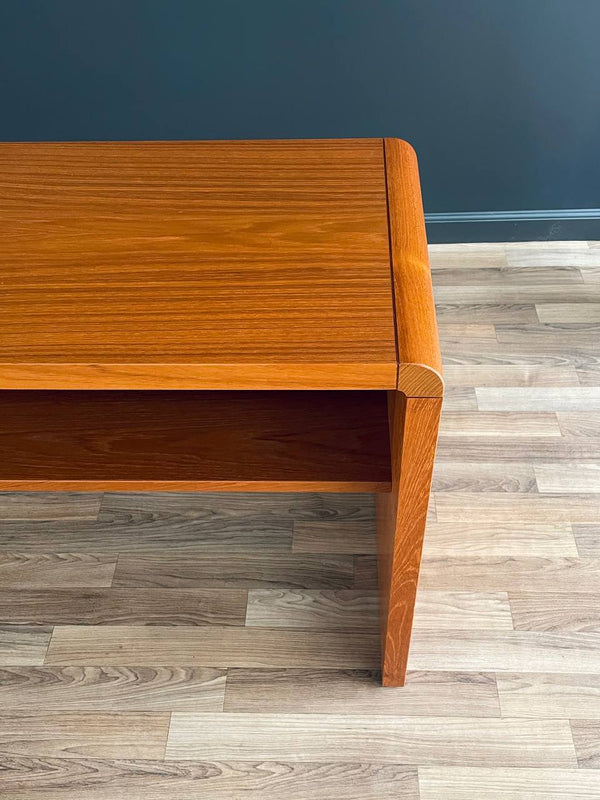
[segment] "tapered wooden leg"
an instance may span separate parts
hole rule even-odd
[[[389,405],[392,469],[392,492],[377,496],[377,530],[378,572],[381,608],[382,642],[382,684],[390,687],[404,685],[423,541],[442,400],[438,397],[408,397],[396,391],[389,394]]]

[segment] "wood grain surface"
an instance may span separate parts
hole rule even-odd
[[[9,589],[14,589],[83,587],[87,588],[110,587],[112,583],[117,561],[117,554],[49,553],[0,553],[0,592]]]
[[[389,137],[384,144],[385,154],[394,301],[399,368],[397,388],[410,396],[440,396],[443,392],[442,365],[427,248],[427,244],[416,155],[409,143]]]
[[[32,589],[10,590],[0,588],[0,618],[12,624],[49,624],[83,625],[243,625],[247,607],[247,592],[239,588],[216,589],[208,588],[164,591],[140,589],[100,589],[96,588],[80,589]]]
[[[0,665],[39,665],[43,663],[52,633],[52,626],[33,625],[33,626],[9,624],[2,623],[0,627]]]
[[[170,715],[166,713],[132,713],[123,714],[117,713],[92,713],[88,714],[64,713],[43,715],[3,714],[0,720],[0,751],[11,756],[60,757],[92,756],[111,758],[147,758],[154,759],[163,757],[169,725]]]
[[[600,769],[600,720],[596,719],[571,720],[571,728],[579,766],[586,769]]]
[[[435,709],[443,708],[449,717],[498,717],[499,711],[496,682],[492,674],[449,672],[409,672],[403,692],[381,691],[378,672],[365,670],[285,669],[249,669],[233,668],[228,671],[225,711],[252,713],[256,712],[281,713],[333,713],[337,714],[356,713],[384,715],[427,716]]]
[[[320,756],[329,760],[336,757],[352,762],[363,759],[387,763],[451,764],[475,766],[485,761],[500,766],[544,766],[575,767],[576,762],[570,728],[567,720],[506,720],[485,718],[477,720],[432,717],[422,718],[383,715],[289,714],[282,716],[261,713],[189,714],[174,712],[167,747],[167,759],[207,758],[216,760],[233,758],[235,749],[238,758],[273,760],[313,761]]]
[[[384,392],[318,392],[20,391],[0,391],[0,489],[5,489],[240,490],[288,490],[375,491],[388,489],[390,471],[386,400]]]
[[[304,628],[342,630],[372,630],[379,618],[379,605],[376,593],[356,590],[301,590],[279,589],[253,589],[248,592],[248,601],[245,625],[251,627],[265,627]]]
[[[467,767],[436,767],[423,767],[419,772],[420,800],[438,800],[442,797],[446,800],[472,800],[474,795],[483,800],[504,800],[508,798],[522,800],[577,800],[593,800],[597,797],[598,781],[597,775],[587,774],[583,770],[554,768],[544,769],[537,768]]]
[[[581,674],[563,673],[531,673],[525,671],[514,673],[506,672],[497,675],[497,685],[500,705],[504,716],[511,717],[529,717],[583,719],[600,719],[600,673]]]
[[[354,561],[352,555],[323,555],[287,553],[251,553],[253,541],[250,536],[246,544],[247,552],[224,554],[197,554],[157,550],[149,554],[123,553],[119,556],[118,567],[113,580],[113,587],[138,588],[220,588],[225,587],[266,588],[327,589],[352,589],[354,584]],[[222,549],[228,547],[224,541]]]
[[[575,524],[573,527],[573,532],[579,554],[583,556],[600,557],[600,524],[593,525]]]
[[[0,492],[0,520],[4,526],[11,521],[18,522],[25,525],[39,523],[46,524],[50,523],[73,522],[77,520],[88,520],[93,523],[97,518],[101,501],[103,495],[81,492],[63,492],[50,494],[44,493],[19,491],[14,493]]]
[[[397,800],[399,791],[403,800],[419,800],[416,768],[402,764],[387,765],[378,763],[329,761],[309,763],[303,762],[228,761],[210,762],[203,760],[102,759],[96,758],[80,759],[4,757],[5,783],[13,800],[30,800],[33,794],[50,786],[52,800],[70,800],[84,796],[98,800],[171,800],[175,797],[208,800],[236,800],[241,796],[250,800],[279,800],[283,797],[296,798],[309,797],[313,800],[330,800],[334,797],[350,800],[359,797],[363,800]]]
[[[419,572],[442,399],[438,397],[406,397],[400,393],[390,393],[390,432],[392,455],[392,493],[377,495],[377,540],[382,640],[382,680],[384,686],[403,686],[405,678]]]
[[[139,667],[88,667],[13,666],[0,669],[0,703],[4,711],[27,714],[36,712],[41,708],[51,713],[68,711],[85,713],[111,711],[128,712],[171,711],[175,709],[200,712],[222,710],[225,690],[226,671],[207,667],[163,667],[159,666]]]
[[[350,140],[199,142],[0,143],[0,265],[3,294],[0,324],[0,388],[214,388],[390,388],[395,385],[397,366],[391,290],[383,149],[381,139]]]
[[[54,665],[125,665],[129,664],[152,665],[173,662],[191,665],[261,667],[309,667],[324,666],[337,669],[344,665],[360,669],[376,669],[379,659],[378,637],[372,632],[306,631],[302,630],[212,626],[198,627],[101,626],[97,628],[72,625],[56,627],[46,658],[46,663]]]

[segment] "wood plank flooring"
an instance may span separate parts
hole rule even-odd
[[[0,797],[4,800],[308,800],[517,800],[598,800],[600,784],[600,245],[586,242],[433,245],[431,257],[448,382],[406,688],[379,688],[373,497],[369,495],[118,494],[0,494]]]

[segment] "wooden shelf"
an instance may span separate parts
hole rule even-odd
[[[333,491],[387,491],[390,487],[390,457],[386,392],[372,391],[38,391],[0,390],[0,490],[75,490]]]

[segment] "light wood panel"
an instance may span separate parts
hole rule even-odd
[[[246,611],[246,591],[239,589],[182,589],[172,590],[122,589],[94,589],[8,590],[0,589],[0,618],[14,624],[121,625],[243,625]]]
[[[576,751],[579,766],[586,769],[600,769],[600,720],[581,720],[571,720],[572,733]]]
[[[455,460],[457,447],[465,460],[472,462],[506,461],[523,460],[548,462],[553,460],[590,462],[600,460],[600,439],[587,439],[572,437],[501,437],[497,439],[482,437],[455,437],[440,440],[436,457],[441,461]]]
[[[393,388],[396,378],[396,354],[391,294],[385,182],[382,139],[363,140],[220,142],[4,143],[0,145],[3,312],[0,328],[0,385],[6,388],[353,388]]]
[[[481,522],[498,517],[510,522],[534,522],[540,519],[552,519],[556,522],[570,522],[593,523],[600,522],[600,505],[597,494],[563,494],[543,495],[492,493],[483,496],[478,493],[455,493],[457,494],[439,493],[436,497],[436,511],[438,521],[454,521],[467,515],[473,522],[477,521]]]
[[[527,557],[578,557],[578,550],[572,527],[569,523],[542,523],[496,522],[492,523],[480,522],[430,522],[427,527],[426,540],[426,553],[428,558],[440,556],[456,557],[469,556],[491,557],[502,556]]]
[[[379,617],[379,609],[376,594],[365,590],[337,591],[254,589],[249,592],[246,625],[252,627],[316,628],[347,629],[373,629]],[[418,594],[415,609],[414,627],[420,629],[433,629],[454,628],[464,629],[481,628],[493,630],[512,630],[512,620],[507,595],[503,592],[440,592],[423,590]]]
[[[586,283],[598,284],[600,281],[600,270],[597,262],[595,266],[585,267],[581,269],[583,280]]]
[[[551,303],[541,304],[536,306],[537,313],[540,321],[546,323],[595,323],[600,322],[600,303],[590,303]]]
[[[521,435],[527,437],[540,436],[544,437],[553,436],[560,437],[561,433],[556,416],[552,413],[521,413],[481,412],[475,415],[469,411],[449,411],[442,415],[440,426],[440,437],[461,436],[474,436],[513,437]]]
[[[294,590],[265,589],[249,591],[246,625],[250,627],[279,627],[313,629],[373,629],[380,617],[376,593],[365,590],[338,591]],[[439,629],[444,628],[471,629],[475,628],[512,630],[513,626],[507,593],[501,592],[443,592],[422,590],[417,595],[414,624],[415,629]]]
[[[443,403],[444,410],[458,410],[462,411],[466,410],[477,411],[477,404],[474,387],[454,387],[445,385],[444,404]]]
[[[471,344],[473,341],[482,342],[497,343],[496,326],[491,324],[479,323],[448,323],[438,326],[438,331],[441,342],[447,347],[448,343],[453,342],[457,343],[466,338]],[[437,273],[432,268],[432,276],[437,284],[449,274],[447,270],[438,271]],[[462,274],[467,275],[469,272],[465,270]]]
[[[463,630],[483,629],[488,630],[513,630],[510,606],[506,592],[486,592],[444,591],[420,589],[418,593],[415,607],[414,630],[444,630],[448,629]]]
[[[593,345],[587,344],[582,336],[582,342],[576,346],[573,341],[566,340],[561,343],[541,340],[530,342],[512,343],[508,353],[504,343],[473,340],[472,346],[468,346],[464,340],[447,342],[444,346],[445,364],[456,366],[464,365],[485,366],[542,366],[557,369],[575,368],[576,374],[579,375],[579,370],[594,371],[597,366],[597,357]]]
[[[588,556],[600,558],[600,525],[574,525],[573,528],[578,551],[580,556],[584,557]]]
[[[250,800],[279,800],[283,797],[298,798],[309,797],[315,800],[329,800],[333,797],[345,800],[397,800],[399,792],[403,800],[418,800],[417,768],[400,764],[391,765],[333,761],[312,763],[231,761],[226,762],[145,760],[30,758],[0,757],[0,762],[6,771],[1,778],[15,800],[27,800],[50,789],[52,800],[70,800],[81,797],[100,800],[171,800],[175,797],[208,800],[237,800],[241,795]]]
[[[36,713],[41,709],[54,713],[72,711],[89,713],[111,711],[126,712],[159,711],[170,712],[175,709],[199,712],[220,711],[223,706],[226,675],[225,670],[204,667],[128,666],[77,666],[55,667],[46,666],[26,667],[11,666],[0,669],[0,706],[5,712]]]
[[[430,557],[426,555],[423,561],[419,588],[452,591],[493,591],[526,592],[534,587],[537,592],[554,592],[565,594],[581,592],[596,593],[600,591],[600,559],[595,558],[514,556]]]
[[[471,800],[475,796],[481,800],[507,800],[507,798],[522,800],[596,800],[598,792],[597,776],[574,769],[546,768],[542,769],[522,768],[493,768],[479,766],[475,768],[463,767],[424,767],[419,769],[420,800],[438,800],[442,797],[446,800]]]
[[[293,541],[292,548],[295,553],[376,553],[375,522],[359,523],[345,522],[337,525],[330,522],[295,522],[293,530]]]
[[[570,266],[581,267],[592,264],[597,257],[585,241],[546,241],[544,242],[512,242],[505,245],[507,264],[510,268],[527,266],[536,267],[557,267]]]
[[[75,520],[95,520],[98,514],[102,495],[82,492],[70,492],[66,491],[52,494],[36,492],[10,492],[0,491],[0,519],[3,523],[13,520],[40,521],[61,520],[69,522]]]
[[[0,552],[0,591],[11,588],[84,587],[110,587],[117,562],[117,556],[108,554],[56,553],[28,553]]]
[[[598,612],[598,595],[573,592],[566,595],[562,593],[534,591],[535,592],[511,592],[509,596],[514,629],[519,630],[570,632],[568,631],[600,632],[600,620]]]
[[[576,370],[579,381],[582,386],[598,387],[600,384],[600,366],[596,361],[592,362],[591,359],[585,362],[582,358],[583,365],[577,368]]]
[[[449,364],[444,367],[445,380],[449,386],[475,387],[479,411],[519,411],[532,412],[557,410],[556,398],[560,396],[564,400],[573,395],[577,398],[577,394],[573,388],[579,386],[575,367],[571,365],[554,367],[535,364],[467,364],[463,365]],[[531,403],[522,407],[513,400],[511,405],[502,405],[502,398],[510,400],[514,398],[537,397],[548,400],[545,405],[543,401],[538,405]],[[561,387],[560,392],[555,388],[549,391],[544,387]],[[497,398],[498,406],[493,405],[491,398]],[[562,386],[566,390],[563,397]],[[485,399],[490,398],[486,406]]]
[[[532,387],[508,387],[500,389],[485,387],[476,389],[478,407],[483,411],[600,411],[600,387],[577,387],[578,379],[575,375],[567,379],[570,385],[564,385],[560,388]]]
[[[432,270],[453,270],[457,268],[471,268],[478,272],[483,269],[496,269],[506,265],[506,248],[504,243],[452,243],[450,244],[432,244],[428,247]]]
[[[269,521],[281,524],[286,522],[326,520],[332,522],[350,521],[354,522],[373,521],[375,517],[375,504],[373,495],[369,493],[277,493],[269,492],[253,494],[230,492],[224,497],[222,493],[137,493],[105,493],[101,506],[101,521],[109,521],[115,513],[142,519],[152,514],[161,515],[174,514],[176,519],[193,517],[195,525],[201,530],[203,522],[206,528],[214,529],[224,522],[231,524],[236,521],[245,526],[244,530],[254,533],[256,528],[265,526]]]
[[[445,303],[437,302],[436,307],[436,316],[440,324],[450,323],[455,324],[468,322],[473,323],[501,323],[524,324],[540,322],[535,307],[532,303],[495,304],[464,304],[459,302],[451,303]]]
[[[499,766],[577,766],[568,721],[541,721],[485,719],[392,717],[384,715],[308,715],[240,714],[236,713],[195,715],[176,712],[172,716],[166,758],[179,759],[199,758],[216,760],[232,758],[235,749],[238,758],[248,759],[313,761],[317,758],[341,758],[350,761],[366,759],[381,763],[402,763],[479,765],[487,762]]]
[[[15,521],[3,522],[0,540],[0,551],[15,552],[45,556],[54,548],[62,554],[70,548],[78,554],[96,555],[100,541],[105,555],[162,553],[169,549],[170,554],[189,555],[257,552],[264,554],[289,553],[291,549],[293,519],[256,509],[249,501],[245,514],[228,514],[217,511],[187,508],[185,499],[179,497],[171,508],[159,504],[157,509],[152,509],[153,495],[149,494],[149,508],[145,512],[143,498],[137,498],[127,507],[104,510],[98,520],[73,523],[66,522],[31,522]],[[163,492],[161,496],[168,497],[170,493]]]
[[[0,624],[0,665],[39,665],[43,663],[52,633],[52,627],[46,626],[6,625]]]
[[[572,323],[539,323],[530,325],[519,325],[499,324],[494,326],[498,343],[511,346],[502,350],[506,358],[511,358],[514,346],[517,352],[528,350],[533,352],[548,353],[560,352],[567,360],[569,355],[594,354],[600,325]]]
[[[543,274],[539,280],[532,278],[530,284],[512,285],[508,282],[500,285],[485,281],[485,285],[474,285],[438,286],[435,290],[436,301],[440,303],[456,302],[477,303],[506,304],[528,302],[534,302],[538,308],[557,300],[568,300],[576,304],[580,307],[592,302],[598,297],[597,290],[592,286],[581,283],[572,284],[566,287],[561,283],[554,285],[547,280],[543,280]]]
[[[528,670],[535,672],[593,673],[600,670],[600,635],[595,633],[572,633],[566,634],[523,631],[416,631],[413,638],[408,668],[418,670],[501,671],[516,672],[526,664]]]
[[[125,665],[129,664],[148,665],[171,663],[220,667],[231,666],[258,667],[316,667],[374,669],[379,665],[379,636],[370,632],[332,632],[277,629],[222,627],[153,627],[103,626],[96,628],[73,626],[56,626],[45,661],[48,665]]]
[[[175,555],[161,551],[144,555],[126,554],[120,556],[113,583],[115,587],[153,588],[234,587],[291,587],[309,589],[352,589],[354,584],[354,562],[351,555],[318,556],[299,554],[264,554],[240,553],[229,556]]]
[[[366,714],[416,716],[435,716],[442,707],[449,717],[496,717],[500,715],[495,679],[492,675],[483,673],[425,672],[408,672],[402,692],[382,690],[378,672],[354,670],[259,670],[233,668],[228,671],[225,704],[225,711],[232,712],[305,713]]]
[[[561,463],[559,464],[538,464],[534,466],[536,478],[540,492],[549,493],[559,493],[564,492],[581,494],[582,493],[600,493],[600,464],[592,463],[585,464]]]
[[[0,751],[6,756],[45,757],[68,757],[87,756],[103,758],[147,758],[154,759],[164,757],[165,745],[169,727],[169,715],[144,713],[98,713],[82,714],[72,713],[23,715],[2,713],[0,717]]]
[[[576,412],[559,412],[557,415],[560,428],[563,436],[570,436],[586,438],[600,438],[600,415],[593,412]]]
[[[498,673],[496,677],[500,704],[504,717],[528,717],[586,719],[592,717],[600,718],[600,673],[580,674],[564,674],[519,672],[521,673]]]
[[[516,286],[525,286],[530,290],[536,283],[544,286],[564,284],[571,287],[584,282],[581,269],[575,266],[560,266],[536,265],[514,266],[510,268],[503,264],[499,266],[487,266],[483,277],[480,268],[462,265],[458,261],[455,267],[446,264],[433,270],[434,283],[436,287],[451,286],[455,288],[467,286],[485,286],[506,288]],[[472,300],[472,296],[466,296],[467,302]],[[496,301],[497,297],[490,297],[490,300]],[[445,301],[442,295],[441,302]]]
[[[376,592],[367,592],[359,590],[301,590],[279,589],[253,589],[248,592],[248,604],[246,616],[246,626],[251,627],[274,628],[333,629],[331,630],[358,629],[374,630],[379,620],[379,605]]]

